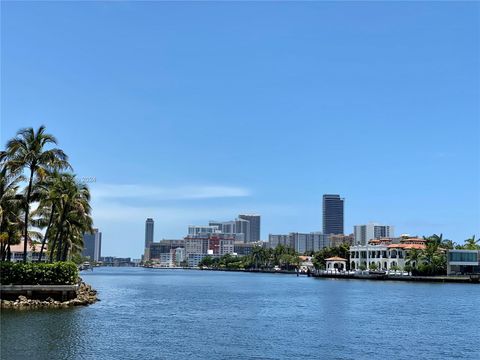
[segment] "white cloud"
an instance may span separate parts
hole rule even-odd
[[[167,187],[147,185],[127,184],[100,184],[91,185],[92,198],[97,199],[121,199],[130,198],[156,200],[189,200],[215,198],[246,197],[251,195],[250,190],[242,187],[228,186],[187,186]]]
[[[92,211],[95,227],[99,227],[103,234],[102,245],[102,253],[117,256],[135,256],[143,250],[144,220],[149,217],[154,218],[156,223],[155,238],[156,242],[162,238],[183,238],[187,232],[187,226],[193,224],[206,224],[210,220],[231,220],[241,213],[258,213],[272,217],[281,217],[297,215],[297,209],[289,205],[251,202],[249,189],[231,186],[179,186],[167,187],[163,186],[119,184],[99,184],[91,185],[92,199]],[[227,199],[227,201],[202,201],[202,199]]]
[[[93,215],[95,222],[114,221],[124,223],[137,223],[142,222],[148,217],[153,217],[161,220],[166,225],[168,224],[181,223],[185,226],[198,222],[205,222],[209,220],[229,220],[241,213],[256,212],[262,214],[291,216],[298,215],[296,209],[288,205],[268,205],[260,204],[250,207],[252,211],[248,211],[243,207],[236,204],[232,204],[228,206],[194,206],[190,205],[182,206],[142,206],[122,204],[105,201],[95,201],[92,203]]]

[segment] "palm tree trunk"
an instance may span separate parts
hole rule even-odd
[[[64,247],[61,260],[64,261],[66,261],[68,256],[69,249],[69,245],[68,241],[65,241]]]
[[[11,256],[10,241],[10,235],[11,235],[9,231],[7,240],[6,257],[8,262],[12,261],[11,260]]]
[[[52,263],[53,261],[54,251],[58,240],[61,235],[63,226],[63,222],[65,211],[65,207],[62,211],[62,212],[55,237],[51,247],[50,250],[49,262]],[[58,257],[58,249],[57,251],[57,259]]]
[[[65,242],[63,250],[61,259],[62,261],[66,261],[68,254],[69,245],[69,241],[65,240]],[[65,233],[65,238],[68,239],[69,235],[69,234],[68,230],[66,234]]]
[[[56,252],[56,261],[60,261],[62,249],[62,239],[61,241],[63,234],[63,226],[62,226],[57,233],[56,238],[57,247]]]
[[[59,229],[57,232],[55,242],[56,244],[58,240],[58,247],[56,257],[56,261],[60,261],[61,257],[62,249],[62,239],[64,227],[63,224],[65,219],[67,207],[66,203],[63,208],[61,218],[60,217]]]
[[[49,232],[53,219],[53,217],[55,209],[55,205],[52,205],[50,219],[49,217],[49,222],[43,239],[42,243],[38,260],[38,262],[41,262],[45,245],[46,241],[47,241]]]
[[[49,245],[50,251],[49,258],[49,262],[52,263],[53,261],[54,251],[57,240],[57,237],[55,237],[51,245],[50,247]]]
[[[28,232],[28,224],[29,210],[31,193],[33,180],[33,176],[34,172],[32,167],[30,167],[30,176],[26,200],[25,214],[24,229],[24,245],[23,262],[27,262],[27,252]]]
[[[62,240],[64,231],[63,230],[63,225],[61,229],[60,228],[58,243],[58,247],[56,255],[56,261],[60,261],[61,259],[62,252],[63,246],[63,242]]]
[[[3,244],[2,242],[0,253],[1,251],[1,260],[2,262],[5,261],[6,255],[6,244]]]

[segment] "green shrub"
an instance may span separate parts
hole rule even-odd
[[[76,284],[78,280],[78,269],[75,263],[71,262],[57,262],[52,264],[42,263],[25,263],[19,262],[15,263],[9,262],[0,262],[0,283],[4,285],[12,284],[17,285],[61,285]]]

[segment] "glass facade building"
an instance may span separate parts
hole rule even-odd
[[[448,250],[447,259],[447,275],[457,275],[480,274],[480,250],[475,250],[452,249]]]
[[[154,221],[152,218],[148,218],[146,219],[145,228],[145,248],[148,248],[151,243],[153,243],[154,239]]]
[[[323,197],[323,234],[344,234],[344,198],[340,198],[340,196],[336,194],[324,194]]]
[[[99,261],[101,257],[101,242],[102,234],[99,230],[95,228],[92,233],[84,233],[83,238],[84,248],[82,252],[82,256],[87,257],[93,261]]]

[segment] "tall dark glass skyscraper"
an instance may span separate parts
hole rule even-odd
[[[154,221],[152,218],[148,218],[146,219],[145,228],[145,248],[148,248],[151,243],[153,243],[154,239]]]
[[[323,234],[344,234],[344,198],[340,198],[340,196],[335,194],[323,194]]]
[[[96,228],[94,228],[92,233],[84,233],[83,236],[84,248],[81,256],[87,257],[93,261],[99,261],[101,257],[101,243],[102,233]]]

